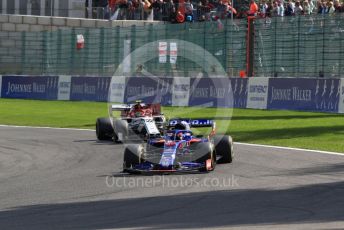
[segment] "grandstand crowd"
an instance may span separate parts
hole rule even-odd
[[[168,21],[177,23],[197,21],[203,21],[230,18],[240,18],[248,16],[267,17],[278,17],[317,14],[332,14],[340,12],[344,12],[344,4],[337,0],[260,0],[258,3],[254,0],[250,0],[250,2],[246,2],[246,7],[241,4],[240,9],[233,8],[230,0],[187,0],[183,1],[177,0],[100,0],[92,2],[92,6],[88,6],[88,0],[85,4],[86,8],[86,16],[91,9],[93,18],[99,18],[113,20],[149,20]]]

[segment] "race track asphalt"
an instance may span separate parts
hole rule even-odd
[[[236,157],[234,163],[217,165],[215,172],[203,174],[143,175],[130,176],[121,173],[123,146],[109,142],[98,142],[93,131],[8,127],[0,127],[0,229],[164,229],[317,229],[344,229],[344,156],[294,150],[269,148],[236,144],[235,149]]]

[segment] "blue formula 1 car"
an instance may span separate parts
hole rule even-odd
[[[233,151],[233,142],[231,136],[223,136],[215,135],[215,124],[212,120],[200,119],[172,119],[169,122],[162,136],[149,139],[145,144],[133,144],[125,146],[123,166],[123,172],[132,173],[155,172],[178,172],[195,171],[208,172],[214,170],[217,163],[232,163],[234,154]],[[189,127],[212,127],[210,134],[207,137],[195,136]]]

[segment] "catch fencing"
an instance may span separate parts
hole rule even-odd
[[[157,41],[176,40],[178,56],[176,63],[159,61],[159,46],[153,46],[145,51],[147,57],[153,52],[157,57],[148,61],[143,58],[136,63],[132,63],[129,72],[133,73],[142,69],[154,75],[161,76],[173,76],[178,75],[187,76],[195,73],[204,72],[203,66],[183,58],[184,47],[178,45],[178,41],[186,41],[199,46],[208,52],[203,58],[203,63],[207,62],[209,55],[213,56],[217,59],[221,66],[214,66],[212,71],[215,75],[222,66],[230,75],[237,76],[240,70],[245,69],[246,35],[246,21],[240,20],[233,22],[229,21],[215,21],[200,23],[166,24],[124,27],[106,28],[77,28],[53,31],[37,32],[0,32],[0,74],[61,75],[69,75],[112,76],[128,54],[149,43]],[[84,49],[76,49],[77,35],[84,35]]]
[[[153,42],[164,42],[169,41],[176,44],[174,50],[170,46],[165,50],[159,50],[158,43],[147,48],[141,59],[131,63],[127,74],[135,73],[144,71],[157,76],[196,76],[200,73],[204,76],[208,74],[218,75],[223,67],[228,77],[238,77],[239,73],[245,71],[248,76],[265,77],[343,77],[344,69],[344,14],[339,13],[332,15],[319,15],[264,18],[256,18],[248,28],[247,19],[223,20],[177,24],[147,24],[143,26],[104,28],[78,28],[40,32],[12,32],[0,31],[0,74],[56,75],[111,76],[123,65],[123,61],[128,55],[141,47]],[[197,63],[184,57],[185,47],[178,45],[178,41],[185,41],[196,45],[205,50],[203,61]],[[207,63],[210,57],[215,57],[219,64],[212,66],[211,70],[205,70],[203,63]],[[76,41],[77,35],[83,35],[85,42],[83,49],[76,49]],[[160,61],[159,56],[161,51],[166,52],[166,61]],[[172,51],[177,51],[173,55],[177,57],[174,62],[170,60],[172,55]],[[152,53],[157,55],[154,59],[147,59]]]
[[[292,17],[281,17],[256,19],[254,23],[255,30],[254,37],[254,76],[279,77],[338,77],[343,76],[344,70],[344,13],[339,13],[332,15],[315,15]]]

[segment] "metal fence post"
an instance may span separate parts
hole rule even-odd
[[[276,42],[277,36],[277,18],[275,18],[277,17],[273,18],[274,22],[274,28],[273,26],[274,30],[274,51],[273,66],[273,77],[277,77],[276,66],[277,50],[277,40]]]
[[[87,75],[88,71],[87,71],[89,67],[88,62],[89,58],[90,44],[89,42],[90,38],[89,28],[87,28],[85,34],[85,41],[86,45],[85,43],[84,54],[85,54],[83,58],[83,66],[82,64],[83,72],[82,70],[83,75]]]
[[[43,31],[43,35],[42,50],[43,53],[42,58],[42,63],[41,74],[45,74],[46,72],[48,60],[47,43],[47,31]]]
[[[57,54],[56,69],[56,73],[60,73],[62,74],[65,72],[61,72],[60,67],[61,69],[61,63],[62,47],[62,34],[61,29],[58,29],[57,32],[57,45],[56,43],[57,47],[56,46],[57,50]]]
[[[21,51],[21,74],[25,74],[26,62],[26,32],[24,31],[22,32],[21,33],[22,48]]]
[[[100,70],[100,75],[103,76],[104,72],[104,41],[105,43],[104,34],[104,28],[102,28],[100,29],[99,50],[99,55],[98,70],[98,75]]]
[[[76,35],[75,28],[72,28],[70,39],[70,45],[71,51],[70,62],[69,71],[70,75],[73,75],[74,72],[73,71],[75,60],[75,43]]]
[[[300,40],[301,26],[300,22],[301,18],[301,16],[298,16],[298,31],[297,35],[298,37],[298,41],[297,45],[298,43],[297,56],[297,73],[293,73],[294,77],[296,77],[294,76],[298,77],[297,74],[301,75],[300,74]]]
[[[136,49],[136,25],[132,25],[131,28],[131,30],[130,37],[125,38],[128,39],[130,38],[131,42],[130,54],[131,53]],[[131,72],[134,72],[136,68],[136,64],[137,64],[135,61],[135,57],[131,59]]]
[[[115,72],[119,66],[120,62],[120,46],[121,48],[120,41],[121,41],[120,38],[120,26],[116,26],[115,30],[113,31],[115,31],[115,35],[113,41],[115,42],[114,51],[114,66]]]

